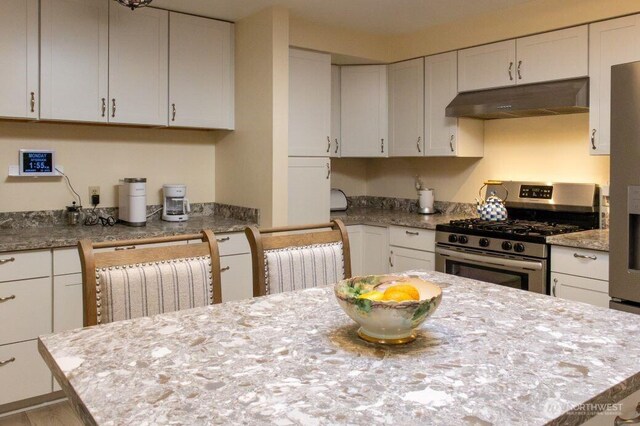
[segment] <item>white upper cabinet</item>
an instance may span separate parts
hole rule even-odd
[[[15,1],[3,0],[0,4],[0,117],[37,119],[39,108],[38,102],[39,94],[38,23],[38,0],[19,0]]]
[[[340,87],[340,67],[336,65],[332,65],[331,68],[331,148],[330,157],[340,157],[341,133],[341,120],[340,113],[341,109],[340,102],[341,104],[340,95],[341,92]]]
[[[516,68],[517,84],[523,84],[588,76],[588,25],[581,26],[517,39],[516,43],[517,61]]]
[[[445,109],[457,94],[457,56],[455,51],[425,58],[424,89],[424,104],[425,142],[424,151],[426,156],[454,156],[456,152],[456,128],[458,119],[445,116]]]
[[[485,45],[458,51],[459,66],[458,71],[458,84],[460,92],[470,91],[514,85],[574,78],[586,76],[588,71],[588,26],[581,26]]]
[[[419,58],[412,60],[392,64],[388,66],[389,114],[389,156],[422,156],[424,152],[424,58]]]
[[[67,120],[93,122],[107,122],[108,76],[108,32],[109,3],[102,0],[41,0],[41,97],[40,118],[52,120]]]
[[[300,225],[312,223],[325,223],[329,221],[330,209],[330,175],[331,171],[329,158],[315,158],[289,157],[288,174],[288,225]]]
[[[367,65],[365,66],[341,66],[341,132],[342,140],[341,157],[386,157],[388,152],[388,141],[387,74],[387,65]]]
[[[327,54],[306,51],[295,49],[289,49],[289,156],[324,157],[329,157],[331,149],[331,142],[330,138],[331,128],[331,56]]]
[[[109,34],[109,86],[108,115],[109,123],[168,126],[168,11],[151,8],[142,8],[132,11],[114,2],[109,2],[110,11]]]
[[[589,151],[596,155],[609,155],[610,148],[611,67],[615,65],[640,60],[640,14],[626,17],[594,23],[589,26],[589,54],[590,100],[589,119],[590,125],[589,142],[590,140]]]
[[[499,87],[515,84],[515,79],[516,75],[515,64],[516,59],[515,54],[515,40],[508,40],[506,41],[460,50],[458,52],[458,87],[460,92]]]
[[[233,24],[230,23],[172,12],[168,15],[170,20],[169,48],[169,125],[182,127],[234,129]]]

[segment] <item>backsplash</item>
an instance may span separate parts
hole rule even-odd
[[[26,228],[58,226],[67,224],[65,210],[42,210],[40,211],[4,212],[0,212],[0,229],[22,229]],[[260,223],[259,210],[257,209],[218,203],[192,203],[190,216],[214,216],[226,218],[231,218],[256,223]],[[147,208],[147,215],[154,213],[148,220],[151,221],[160,220],[162,205],[149,205]],[[118,207],[110,207],[108,208],[96,208],[95,211],[99,216],[109,216],[118,217]],[[83,219],[91,212],[92,208],[85,208],[83,211]]]
[[[418,213],[418,203],[417,199],[398,198],[373,196],[347,196],[348,208],[371,208],[389,210],[396,210],[414,213]],[[434,201],[434,208],[440,213],[452,215],[467,215],[471,216],[476,214],[476,205],[469,203],[462,203],[439,201]]]

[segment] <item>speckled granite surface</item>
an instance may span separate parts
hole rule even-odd
[[[394,225],[435,230],[436,224],[447,223],[451,220],[456,219],[468,218],[471,215],[459,214],[443,214],[425,215],[404,211],[370,208],[359,208],[355,207],[343,212],[331,212],[331,219],[340,219],[347,225],[354,225],[359,224],[385,226]]]
[[[602,251],[609,251],[609,230],[607,229],[602,230],[598,229],[594,230],[591,230],[568,234],[565,234],[547,237],[546,242],[553,245],[572,247]]]
[[[432,271],[422,276],[441,284],[445,295],[438,311],[425,322],[417,340],[405,346],[387,347],[363,342],[356,335],[357,326],[340,310],[330,288],[311,289],[72,331],[41,337],[38,348],[87,424],[185,424],[370,425],[374,424],[433,425],[578,425],[594,413],[580,404],[615,403],[640,388],[640,340],[631,338],[640,332],[640,316],[437,273]]]

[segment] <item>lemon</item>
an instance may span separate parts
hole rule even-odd
[[[381,292],[376,290],[374,290],[363,294],[358,297],[359,298],[364,299],[368,299],[374,301],[379,301],[383,299],[384,293]]]
[[[399,302],[408,301],[412,301],[414,300],[411,295],[405,292],[401,291],[389,291],[389,289],[386,290],[384,294],[382,300],[387,301],[394,301]]]
[[[404,284],[406,285],[396,285],[388,287],[385,291],[385,297],[388,291],[390,293],[395,292],[402,292],[407,294],[411,298],[403,300],[420,300],[419,291],[413,286]]]

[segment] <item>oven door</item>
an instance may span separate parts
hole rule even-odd
[[[473,251],[445,246],[438,243],[435,250],[436,256],[436,271],[463,277],[543,294],[547,294],[546,282],[547,268],[546,259],[532,259],[521,257],[505,257],[479,251]]]

